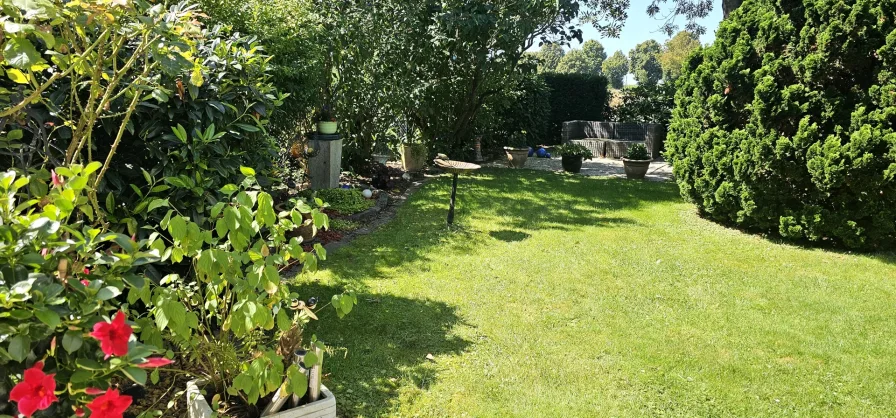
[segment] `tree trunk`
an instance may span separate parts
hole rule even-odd
[[[742,4],[743,0],[722,0],[723,18],[727,19],[730,14],[735,10]]]

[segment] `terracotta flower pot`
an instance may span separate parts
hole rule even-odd
[[[509,166],[513,168],[523,168],[528,158],[529,148],[519,148],[505,147],[504,149],[506,153],[508,161]]]
[[[644,179],[649,168],[651,160],[631,160],[626,158],[622,158],[625,174],[628,179]]]

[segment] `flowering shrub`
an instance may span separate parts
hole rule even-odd
[[[142,385],[147,379],[146,369],[167,365],[170,360],[150,356],[159,352],[156,347],[140,343],[133,334],[153,324],[145,321],[128,322],[128,306],[118,299],[123,293],[148,294],[149,283],[139,272],[140,266],[160,259],[154,250],[145,251],[143,245],[124,235],[106,232],[83,222],[92,211],[87,202],[88,185],[101,164],[93,162],[85,167],[77,165],[24,177],[11,171],[0,174],[0,326],[0,389],[8,392],[17,412],[28,417],[41,413],[53,417],[83,414],[85,407],[92,412],[91,417],[121,417],[131,399],[110,388],[113,379],[129,379]]]

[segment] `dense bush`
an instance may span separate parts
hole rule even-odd
[[[560,142],[563,121],[584,120],[597,121],[606,120],[608,108],[609,95],[607,87],[608,83],[606,77],[583,74],[545,74],[545,80],[550,90],[550,117],[548,123],[547,142],[555,144]]]
[[[838,244],[851,248],[871,249],[892,248],[896,245],[896,75],[896,0],[809,0],[798,2],[758,0],[744,3],[718,30],[715,43],[689,61],[678,92],[667,147],[683,195],[695,202],[708,217],[749,228],[776,232],[788,239]]]
[[[611,118],[616,121],[623,122],[633,122],[652,123],[668,125],[674,105],[675,87],[674,82],[665,82],[660,84],[642,84],[624,88],[620,95],[620,104],[613,109]]]
[[[489,98],[484,108],[477,118],[477,128],[483,139],[482,145],[484,149],[491,149],[507,145],[510,137],[514,135],[523,135],[527,144],[534,145],[543,143],[550,111],[550,94],[542,76],[534,73],[522,78],[514,88],[503,91]]]
[[[202,31],[197,40],[197,57],[200,63],[201,83],[184,83],[179,76],[159,75],[162,97],[148,98],[139,103],[132,118],[134,134],[124,136],[116,158],[111,160],[110,173],[106,178],[107,190],[115,194],[114,202],[127,204],[133,210],[141,197],[132,193],[131,183],[148,190],[141,167],[172,188],[162,192],[177,209],[195,216],[203,213],[223,185],[237,182],[241,177],[239,166],[249,166],[264,172],[271,167],[277,154],[277,145],[267,131],[270,115],[283,100],[283,95],[274,88],[267,63],[270,58],[254,38],[229,34],[220,26]],[[99,152],[105,152],[107,143],[112,142],[98,129]],[[129,214],[119,211],[121,217]]]

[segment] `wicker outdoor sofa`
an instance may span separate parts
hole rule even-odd
[[[659,158],[662,151],[666,135],[665,126],[657,124],[609,122],[583,121],[564,121],[561,138],[563,143],[571,142],[579,144],[588,148],[597,156],[608,158],[622,158],[630,146],[637,143],[645,144],[653,159]]]

